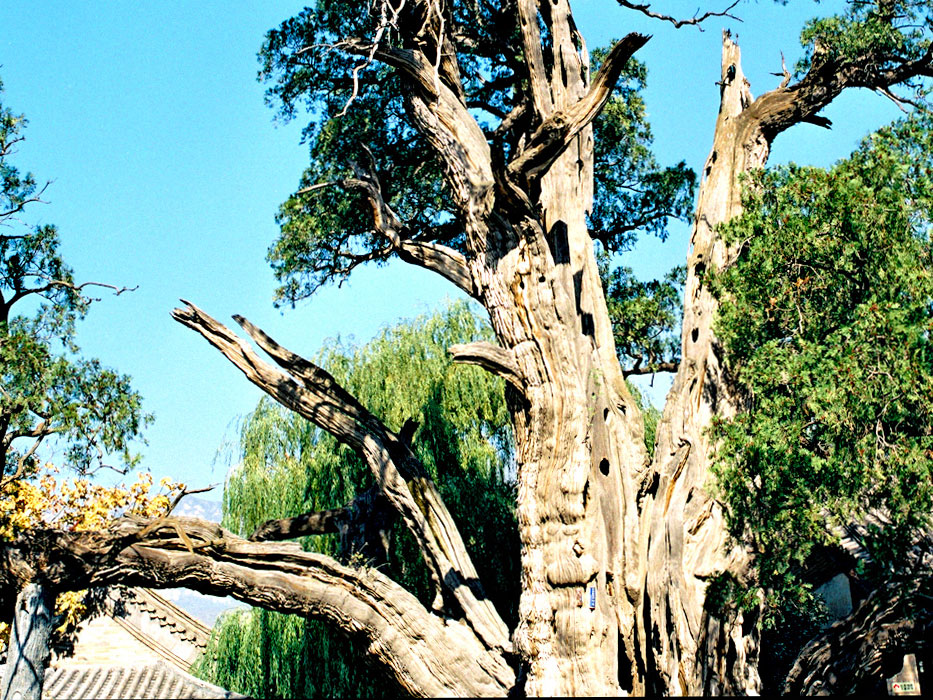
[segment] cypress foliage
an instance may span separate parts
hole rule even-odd
[[[869,512],[887,522],[865,539],[874,570],[862,572],[880,582],[894,575],[919,532],[929,526],[933,492],[933,252],[930,235],[933,206],[933,139],[928,116],[898,123],[873,135],[849,158],[828,169],[790,166],[759,172],[747,182],[746,214],[729,226],[728,238],[743,245],[739,259],[713,283],[724,300],[717,327],[729,360],[729,368],[745,392],[746,412],[718,423],[715,433],[721,440],[716,474],[718,494],[727,502],[734,535],[751,542],[772,617],[805,612],[812,596],[799,577],[801,566],[815,545],[833,541],[833,528],[864,519]]]

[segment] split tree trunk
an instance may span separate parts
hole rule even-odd
[[[51,633],[54,604],[54,596],[47,586],[37,583],[25,584],[17,596],[10,636],[7,659],[0,685],[0,700],[40,700],[50,653],[49,641]]]
[[[646,553],[645,638],[651,692],[693,695],[756,693],[761,687],[757,672],[758,620],[736,611],[710,611],[706,605],[706,588],[713,576],[730,575],[742,580],[750,562],[743,548],[731,545],[721,505],[708,494],[712,446],[706,432],[714,416],[733,416],[739,407],[724,371],[722,353],[711,327],[719,304],[710,292],[703,276],[726,265],[736,257],[720,237],[717,227],[741,213],[740,173],[765,165],[770,145],[753,130],[750,134],[742,114],[753,101],[742,71],[738,46],[724,35],[720,106],[711,153],[704,167],[688,257],[682,332],[682,359],[657,430],[657,442],[642,509],[642,539]]]

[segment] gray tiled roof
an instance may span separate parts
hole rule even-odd
[[[190,698],[194,699],[243,698],[247,697],[200,680],[169,663],[157,662],[135,666],[74,666],[47,669],[43,692],[43,700],[80,700],[93,698],[103,700],[123,698],[158,699],[173,699]]]

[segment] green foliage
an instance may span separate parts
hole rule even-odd
[[[0,321],[0,476],[28,476],[36,470],[35,451],[43,440],[53,438],[66,445],[66,464],[82,472],[103,463],[108,454],[116,453],[127,466],[137,461],[129,448],[150,418],[142,412],[140,396],[131,389],[129,377],[102,367],[98,361],[81,359],[75,341],[75,323],[83,317],[92,301],[84,291],[88,284],[76,284],[72,271],[60,256],[58,235],[54,225],[30,226],[20,219],[28,204],[40,201],[42,191],[31,174],[23,174],[10,160],[22,138],[26,119],[0,104],[0,319]]]
[[[335,634],[321,623],[291,615],[284,615],[257,608],[231,611],[219,618],[212,632],[209,651],[191,668],[193,673],[225,688],[236,689],[258,698],[362,697],[393,697],[394,682],[366,663],[364,649]]]
[[[658,423],[660,421],[661,413],[659,409],[653,405],[650,401],[636,385],[629,381],[626,381],[627,387],[634,397],[638,406],[644,421],[644,427],[645,431],[644,440],[646,449],[649,456],[653,455]]]
[[[683,288],[686,268],[682,266],[675,268],[662,279],[643,282],[637,279],[631,269],[623,266],[609,270],[603,265],[603,276],[608,311],[612,324],[617,353],[626,369],[635,368],[656,368],[659,363],[677,361],[680,354],[680,339],[679,335]]]
[[[453,344],[489,338],[489,332],[464,303],[455,304],[437,315],[394,327],[359,349],[336,342],[324,349],[318,361],[344,386],[394,431],[410,418],[420,424],[412,442],[414,450],[436,482],[454,518],[467,535],[466,544],[492,601],[511,625],[517,617],[519,566],[511,435],[501,381],[476,368],[452,365],[446,348]],[[267,519],[341,506],[373,482],[368,470],[357,455],[320,430],[268,400],[263,400],[241,425],[237,467],[232,470],[224,493],[224,525],[246,536]],[[365,653],[321,624],[253,609],[221,620],[212,638],[211,650],[197,670],[205,679],[256,697],[358,696],[395,693],[395,684],[361,665]],[[393,534],[388,574],[429,604],[433,594],[417,546],[400,523]],[[330,555],[336,554],[336,537],[328,535],[304,538],[304,546]]]
[[[798,75],[805,73],[815,61],[832,61],[853,66],[871,66],[877,76],[885,71],[899,68],[906,61],[919,59],[929,48],[931,40],[930,28],[933,21],[933,4],[928,0],[892,0],[883,2],[851,2],[838,14],[809,21],[801,33],[801,41],[807,53],[797,66]],[[920,83],[911,81],[907,86],[919,88]]]
[[[389,257],[383,242],[373,231],[372,208],[362,195],[338,184],[341,180],[355,176],[354,169],[375,166],[379,171],[393,174],[382,182],[382,195],[407,226],[409,234],[437,236],[434,230],[439,222],[452,216],[445,206],[438,163],[429,150],[416,136],[406,121],[398,78],[384,69],[369,73],[385,87],[380,92],[368,91],[357,97],[345,115],[311,123],[304,132],[310,143],[311,166],[301,176],[299,192],[293,195],[281,206],[277,219],[282,233],[270,249],[268,258],[281,285],[277,292],[277,303],[291,303],[308,296],[328,282],[344,280],[356,266],[371,260],[382,261]],[[310,193],[300,191],[320,183],[336,184]],[[327,108],[336,113],[344,106],[333,101]],[[457,240],[447,240],[448,244],[457,245]]]
[[[441,167],[432,150],[417,133],[404,106],[402,85],[392,70],[339,50],[341,38],[375,36],[380,19],[374,6],[362,13],[358,4],[321,0],[268,34],[260,53],[260,78],[270,84],[266,101],[278,107],[280,117],[291,119],[304,107],[313,115],[303,134],[310,145],[311,165],[302,176],[299,189],[279,210],[281,234],[268,253],[279,283],[277,302],[293,304],[329,282],[342,282],[360,263],[385,261],[391,252],[373,231],[372,211],[366,200],[343,182],[361,172],[377,172],[382,196],[405,225],[399,236],[439,241],[456,249],[463,249],[463,226],[457,211],[449,206]],[[645,65],[630,61],[610,102],[595,123],[595,197],[590,223],[594,235],[611,253],[630,249],[639,231],[665,236],[668,219],[688,216],[696,177],[683,163],[663,169],[651,153],[652,138],[642,97],[646,79]],[[514,7],[454,1],[451,5],[456,51],[466,98],[487,134],[496,159],[507,160],[524,125],[519,123],[503,135],[494,129],[523,99],[525,77]],[[391,27],[381,37],[389,46],[400,43]],[[594,51],[594,69],[607,51]]]
[[[714,427],[721,444],[715,471],[719,494],[727,501],[734,534],[753,543],[761,582],[774,606],[806,607],[809,596],[796,574],[814,544],[830,541],[832,527],[860,520],[871,510],[891,522],[867,541],[879,574],[886,574],[901,564],[904,548],[920,528],[929,525],[933,494],[933,258],[930,233],[933,180],[933,139],[928,118],[917,118],[879,131],[848,159],[827,170],[790,166],[754,174],[746,183],[745,214],[727,228],[728,239],[743,246],[738,261],[713,281],[723,303],[716,328],[725,348],[729,369],[745,391],[747,411]]]

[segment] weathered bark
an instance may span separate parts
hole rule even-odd
[[[370,566],[376,567],[388,563],[388,558],[392,526],[397,519],[397,513],[377,485],[357,495],[348,505],[335,509],[308,512],[297,516],[266,521],[249,537],[253,541],[276,541],[293,539],[307,535],[335,533],[339,535],[338,558],[345,562],[354,557],[360,557]]]
[[[486,307],[497,342],[451,348],[455,360],[476,364],[505,379],[514,428],[522,586],[518,625],[511,633],[488,601],[452,516],[403,435],[391,432],[321,368],[283,348],[242,318],[235,319],[279,368],[263,361],[247,343],[192,304],[173,313],[176,319],[200,333],[255,384],[362,455],[381,493],[419,545],[438,594],[430,610],[376,570],[347,568],[328,558],[271,542],[247,542],[206,523],[168,518],[144,525],[127,519],[110,533],[39,536],[53,561],[38,562],[28,539],[2,549],[18,582],[38,572],[65,588],[121,582],[153,586],[188,586],[285,612],[322,618],[369,641],[371,651],[411,693],[429,695],[527,694],[532,695],[744,694],[757,692],[758,615],[707,609],[705,588],[717,575],[744,579],[752,563],[745,548],[729,539],[722,507],[708,492],[712,446],[706,430],[715,416],[729,417],[742,408],[712,329],[717,306],[703,275],[728,265],[738,254],[721,239],[719,227],[741,212],[740,175],[765,164],[775,134],[803,120],[827,125],[816,113],[847,86],[885,87],[930,70],[931,52],[887,72],[874,70],[878,55],[832,59],[819,53],[806,77],[753,100],[742,73],[737,45],[724,35],[720,111],[701,186],[689,252],[681,359],[660,425],[654,459],[649,465],[642,419],[620,368],[586,218],[593,197],[593,120],[603,107],[625,63],[649,38],[632,33],[615,45],[591,83],[585,45],[573,22],[567,0],[516,0],[505,7],[515,13],[522,60],[514,62],[514,109],[491,135],[484,132],[468,105],[451,36],[451,12],[444,0],[413,0],[391,6],[393,42],[349,37],[334,46],[381,63],[398,72],[410,121],[441,161],[460,249],[414,237],[383,197],[375,166],[339,183],[365,196],[384,247],[361,256],[360,261],[393,254],[443,276]],[[284,537],[331,526],[351,514],[345,510],[299,516],[272,524],[260,536]]]
[[[758,611],[714,610],[706,604],[706,585],[716,577],[724,576],[745,582],[752,562],[748,550],[729,536],[722,507],[710,494],[712,449],[707,430],[715,416],[728,418],[741,408],[741,401],[732,385],[713,326],[718,305],[703,277],[732,263],[739,251],[725,244],[719,227],[742,213],[741,176],[766,164],[775,135],[803,121],[829,126],[828,120],[816,114],[848,86],[882,88],[930,70],[931,51],[915,61],[904,61],[896,71],[876,70],[883,57],[872,53],[836,60],[817,53],[807,74],[794,85],[787,74],[779,87],[754,100],[742,71],[739,48],[724,32],[721,80],[721,102],[711,152],[704,168],[688,255],[682,334],[682,358],[658,428],[655,455],[642,491],[641,530],[646,582],[643,614],[645,647],[650,691],[677,694],[756,694],[761,687],[757,669],[759,634]]]
[[[736,611],[722,616],[705,608],[705,591],[710,578],[725,573],[743,579],[750,561],[742,548],[730,543],[721,505],[708,494],[711,445],[706,430],[714,416],[733,416],[739,405],[730,389],[712,327],[718,303],[704,282],[704,275],[729,263],[736,254],[720,238],[717,227],[741,213],[739,174],[764,165],[770,146],[742,115],[753,101],[741,68],[739,47],[725,34],[723,46],[721,101],[711,152],[703,171],[688,259],[682,334],[682,358],[658,428],[654,461],[643,488],[642,527],[646,580],[644,636],[652,691],[687,695],[756,693],[760,686],[756,668],[758,635],[757,624]]]
[[[448,38],[434,26],[417,30],[418,42],[409,49],[376,49],[375,56],[410,78],[409,108],[418,127],[445,164],[449,189],[466,234],[470,293],[487,308],[500,347],[455,348],[457,359],[482,365],[510,381],[518,470],[518,517],[522,551],[522,592],[513,640],[521,661],[525,692],[534,695],[617,695],[620,691],[619,658],[626,678],[636,656],[632,622],[641,587],[637,571],[637,514],[634,500],[646,461],[642,422],[619,367],[585,217],[592,200],[592,121],[608,98],[625,62],[648,38],[632,33],[614,48],[591,85],[582,37],[576,32],[566,0],[543,3],[521,0],[518,7],[531,96],[527,118],[531,126],[504,164],[493,157],[490,145],[462,99],[455,54],[441,50]],[[546,67],[539,21],[547,25],[553,65]],[[443,54],[447,69],[435,72],[428,57]],[[362,55],[371,49],[364,41],[346,44]],[[596,590],[594,610],[588,606],[588,589]],[[443,3],[424,16],[440,17]],[[625,689],[640,689],[625,679]]]
[[[416,4],[401,30],[415,38],[396,47],[349,38],[340,46],[391,65],[409,82],[406,97],[413,121],[444,164],[448,189],[465,237],[465,253],[423,247],[407,239],[404,225],[381,198],[377,175],[360,173],[355,187],[366,192],[373,209],[374,227],[405,260],[438,271],[486,307],[499,344],[452,348],[456,360],[478,364],[507,380],[514,423],[518,482],[517,512],[522,549],[522,587],[518,625],[512,636],[522,690],[530,695],[615,695],[621,691],[684,694],[742,694],[758,691],[756,613],[706,609],[706,585],[715,576],[745,577],[751,562],[743,546],[730,543],[722,508],[707,492],[712,445],[705,430],[714,416],[731,416],[739,407],[711,327],[718,304],[704,282],[704,273],[727,265],[737,254],[722,241],[718,227],[741,212],[740,175],[765,164],[774,135],[800,121],[826,122],[816,113],[846,86],[870,83],[871,56],[841,64],[818,57],[805,78],[753,100],[741,70],[738,47],[724,36],[720,113],[700,192],[689,256],[681,360],[659,431],[654,463],[648,466],[641,419],[620,368],[585,217],[592,200],[592,120],[603,106],[624,63],[648,38],[633,33],[616,45],[591,85],[583,41],[575,29],[567,1],[516,0],[528,96],[507,128],[524,128],[507,154],[488,140],[465,103],[455,51],[450,50],[444,3]],[[446,559],[407,492],[422,477],[404,470],[409,458],[387,460],[398,440],[372,424],[349,397],[315,389],[328,383],[245,324],[249,333],[293,376],[287,381],[257,372],[257,363],[214,325],[206,336],[257,384],[366,455],[388,496],[420,542],[436,580],[441,581]],[[451,589],[479,637],[507,650],[476,598]],[[335,402],[353,408],[340,410],[356,427],[338,427],[328,407]],[[312,393],[296,401],[296,381]],[[383,447],[374,452],[364,435]]]
[[[434,484],[406,442],[390,431],[334,380],[326,371],[282,347],[245,319],[234,317],[251,336],[286,372],[279,371],[258,357],[248,344],[195,306],[188,304],[187,309],[177,309],[172,313],[176,319],[200,333],[255,384],[281,403],[333,434],[336,438],[357,450],[369,466],[380,489],[399,514],[420,547],[438,592],[434,606],[437,611],[454,608],[489,647],[501,653],[512,651],[507,628],[486,596],[460,535]]]
[[[899,671],[905,653],[922,653],[930,650],[933,637],[933,608],[928,590],[924,600],[910,600],[916,593],[915,586],[888,585],[874,592],[846,619],[837,623],[806,646],[796,660],[785,682],[783,693],[793,695],[846,695],[885,692],[883,680]]]
[[[40,700],[47,666],[51,654],[49,643],[51,632],[55,596],[47,585],[33,582],[22,586],[17,596],[9,641],[7,659],[0,682],[0,700]]]
[[[415,597],[374,568],[344,566],[326,556],[303,551],[296,543],[247,542],[214,524],[197,519],[169,517],[149,523],[134,518],[119,519],[109,531],[74,533],[34,530],[14,541],[0,544],[0,556],[7,585],[15,585],[15,578],[41,570],[57,590],[77,590],[120,583],[152,588],[184,586],[207,594],[229,595],[255,606],[326,620],[346,634],[364,640],[375,660],[386,665],[406,691],[421,696],[470,696],[505,695],[514,684],[514,673],[502,654],[476,635],[469,624],[429,612]]]
[[[485,269],[482,299],[490,314],[499,342],[515,356],[525,390],[513,402],[518,470],[518,514],[522,551],[522,592],[514,641],[527,666],[526,692],[530,695],[616,695],[634,657],[631,624],[640,585],[629,569],[636,558],[634,493],[646,460],[641,419],[621,375],[585,218],[592,201],[592,129],[585,126],[564,132],[562,149],[543,174],[538,164],[540,138],[529,138],[531,154],[517,153],[505,174],[509,178],[523,166],[530,169],[516,185],[540,204],[539,216],[524,215],[518,230],[519,242],[497,259],[493,277]],[[535,113],[542,126],[538,134],[589,102],[603,87],[591,85],[567,2],[541,3],[519,2],[521,28],[530,70]],[[549,72],[539,68],[541,40],[537,13],[549,27],[555,64]],[[623,40],[610,55],[620,66],[648,37],[633,35]]]

